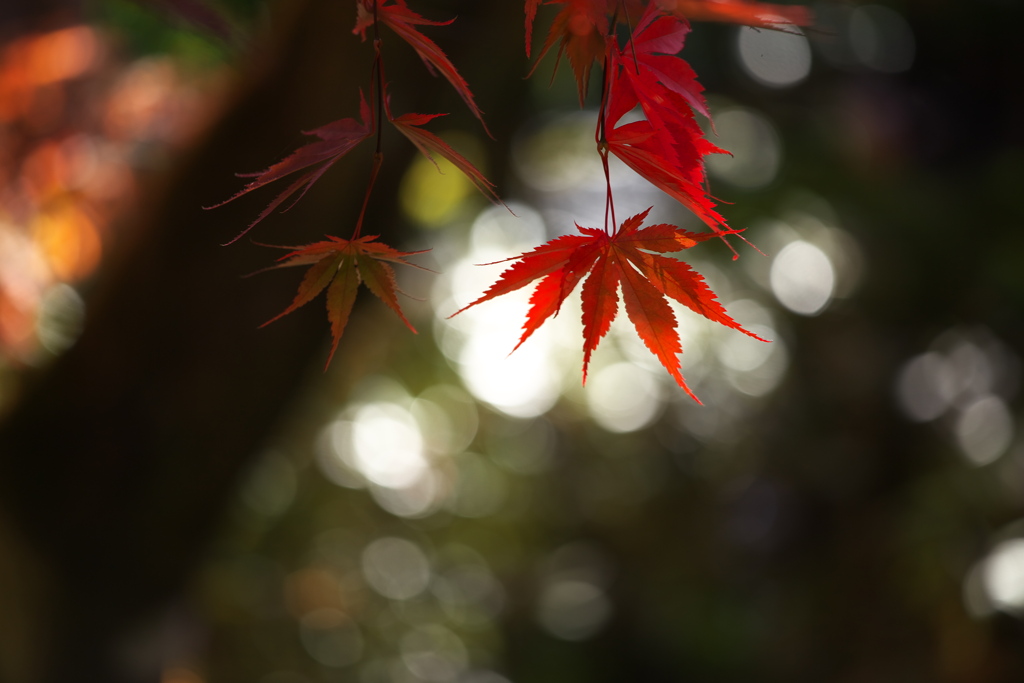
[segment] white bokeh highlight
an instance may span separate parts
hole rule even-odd
[[[987,395],[979,398],[965,407],[958,417],[955,427],[956,439],[966,459],[973,465],[980,466],[986,465],[998,459],[1007,449],[1012,441],[1014,433],[1014,422],[1006,404],[999,396]]]
[[[428,587],[432,573],[429,560],[419,546],[407,540],[395,537],[383,537],[374,541],[366,547],[361,556],[362,573],[369,585],[378,593],[384,597],[396,600],[407,600],[420,594]]]
[[[995,608],[1012,613],[1021,613],[1024,609],[1024,538],[1014,538],[998,544],[991,552],[982,565],[981,576],[983,589],[989,601]]]
[[[871,4],[858,6],[851,11],[847,26],[847,39],[851,50],[858,62],[870,69],[886,73],[899,73],[908,70],[915,59],[916,43],[912,29],[905,19],[894,10],[884,6]]]
[[[773,293],[780,303],[792,312],[806,316],[818,315],[828,306],[833,294],[835,283],[835,271],[831,261],[824,251],[815,245],[803,240],[795,240],[783,248],[772,261],[770,273],[770,285]]]
[[[748,108],[734,107],[716,113],[714,119],[716,136],[711,137],[716,144],[731,154],[713,154],[706,158],[707,167],[712,175],[740,188],[752,190],[766,186],[774,180],[781,164],[782,150],[780,138],[774,126],[764,116]]]
[[[619,433],[632,432],[649,425],[661,410],[661,394],[659,382],[650,372],[629,362],[618,362],[600,369],[589,378],[586,388],[587,409],[593,420],[607,431]]]
[[[744,71],[757,82],[770,88],[785,88],[795,86],[806,78],[810,72],[812,57],[809,44],[801,29],[788,23],[783,30],[770,30],[747,27],[740,28],[737,35],[736,49],[740,64]]]

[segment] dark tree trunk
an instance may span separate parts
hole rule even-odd
[[[8,675],[45,682],[80,680],[132,683],[159,680],[159,657],[146,658],[145,624],[157,622],[200,558],[239,474],[264,444],[292,397],[324,362],[328,327],[319,301],[266,329],[255,328],[289,303],[295,282],[272,274],[246,279],[239,277],[266,265],[276,253],[243,241],[226,248],[217,246],[245,227],[273,195],[273,189],[209,212],[200,209],[232,195],[241,185],[234,172],[263,168],[303,141],[297,132],[357,112],[357,89],[367,85],[371,52],[348,33],[353,17],[350,3],[314,0],[284,3],[289,16],[275,18],[275,33],[287,38],[248,57],[249,81],[193,154],[145,202],[140,221],[129,227],[89,297],[86,329],[76,345],[48,369],[29,380],[24,394],[0,427],[0,502],[0,542],[13,552],[0,566],[0,579],[11,575],[11,585],[0,586],[0,605],[17,604],[22,612],[0,619],[0,630],[18,630],[30,621],[35,627],[19,640],[0,632],[0,676],[7,649]],[[329,234],[346,235],[359,208],[369,167],[356,152],[350,162],[340,164],[284,218],[272,218],[259,228],[258,241],[293,245]],[[463,59],[471,83],[485,74],[510,85],[489,101],[502,112],[487,120],[504,141],[516,116],[510,105],[522,97],[520,59],[489,64]],[[484,21],[509,43],[501,54],[518,54],[520,35],[500,28],[521,17],[512,2],[478,7],[459,6],[462,30]],[[396,147],[374,192],[379,199],[393,196],[405,152]],[[409,50],[397,45],[387,73],[394,80],[406,69],[422,85],[422,66]],[[387,241],[400,246],[394,201],[376,201],[371,218],[388,221]],[[454,97],[437,106],[439,81],[410,94],[421,111],[441,111]],[[481,48],[470,36],[451,34],[453,57]],[[24,20],[29,4],[13,4],[2,11]],[[32,582],[31,596],[5,600],[3,593],[28,590]]]
[[[41,681],[158,681],[158,663],[130,662],[130,645],[139,623],[152,617],[179,588],[199,557],[238,474],[260,446],[312,367],[322,362],[326,328],[322,311],[305,311],[286,322],[257,331],[257,325],[288,303],[293,283],[271,276],[241,279],[277,255],[244,242],[225,248],[218,247],[252,219],[268,196],[206,212],[200,208],[232,195],[240,185],[233,172],[263,167],[274,150],[287,149],[302,128],[337,117],[353,103],[339,101],[358,87],[351,67],[358,43],[332,40],[328,28],[350,22],[349,11],[335,2],[312,2],[293,18],[289,42],[250,62],[257,74],[190,158],[147,199],[139,225],[130,226],[89,299],[86,329],[76,345],[50,368],[34,379],[0,430],[0,483],[5,509],[49,573]],[[354,166],[336,168],[329,181],[334,189],[311,193],[291,218],[300,222],[302,237],[332,232],[358,207],[364,183]]]

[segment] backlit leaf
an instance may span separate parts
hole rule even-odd
[[[468,178],[474,185],[479,190],[495,204],[503,204],[494,189],[494,185],[468,160],[453,149],[438,136],[420,127],[433,119],[446,114],[438,114],[428,115],[411,113],[392,118],[389,110],[388,115],[389,119],[403,135],[407,137],[429,160],[434,161],[433,154],[437,154],[450,162]]]
[[[546,320],[557,314],[568,295],[585,276],[581,297],[583,332],[583,378],[585,383],[591,355],[608,331],[617,313],[620,289],[627,315],[643,341],[681,388],[697,401],[681,374],[679,355],[682,351],[675,316],[666,297],[675,299],[705,317],[759,339],[729,316],[701,277],[685,263],[662,254],[690,248],[711,237],[713,233],[692,233],[664,223],[640,228],[649,210],[625,220],[616,232],[609,234],[602,230],[577,226],[580,234],[561,236],[513,259],[513,263],[483,295],[457,313],[540,280],[530,299],[530,305],[519,346]]]

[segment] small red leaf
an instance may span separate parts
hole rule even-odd
[[[477,105],[469,86],[446,55],[437,44],[417,30],[414,26],[442,26],[450,24],[453,20],[441,22],[428,20],[407,7],[405,0],[380,0],[377,6],[378,19],[393,31],[415,50],[432,74],[439,73],[448,80],[472,112],[481,122],[487,130],[483,120],[483,114]],[[373,23],[373,3],[378,0],[359,0],[357,7],[357,23],[352,33],[358,33],[365,41],[365,32]]]
[[[640,175],[687,207],[718,234],[726,234],[727,222],[716,210],[716,205],[705,189],[706,176],[703,158],[706,154],[722,151],[704,139],[685,98],[656,81],[633,78],[633,63],[620,53],[610,79],[605,131],[608,150]],[[648,119],[620,123],[627,112],[632,110],[640,104]]]
[[[468,160],[453,149],[438,136],[419,127],[431,120],[445,114],[428,115],[408,113],[393,119],[388,111],[389,119],[403,135],[404,135],[429,159],[436,162],[431,154],[437,154],[449,161],[469,179],[477,189],[490,199],[494,204],[503,204],[494,189],[494,185]]]
[[[334,164],[374,132],[370,110],[361,91],[360,98],[361,123],[351,118],[342,119],[305,133],[321,139],[303,146],[284,159],[261,172],[240,175],[244,177],[255,177],[243,189],[225,201],[206,208],[211,209],[221,206],[239,197],[270,183],[302,170],[309,169],[295,180],[270,203],[249,226],[226,244],[231,244],[239,239],[288,199],[298,192],[295,202],[301,198],[316,181]]]
[[[703,87],[697,82],[695,73],[686,61],[676,55],[684,46],[686,36],[690,30],[689,23],[683,19],[664,15],[655,3],[651,3],[633,32],[629,42],[623,51],[613,50],[611,56],[615,64],[616,72],[629,79],[641,100],[658,100],[658,85],[683,97],[692,108],[705,116],[710,117],[703,95]]]

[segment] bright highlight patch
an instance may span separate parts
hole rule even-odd
[[[777,299],[788,309],[801,315],[813,316],[818,314],[826,308],[832,297],[835,281],[835,274],[831,261],[821,249],[805,241],[797,240],[784,247],[773,260],[770,273],[770,281],[772,290]]]
[[[1024,610],[1024,539],[1017,538],[999,543],[986,560],[982,569],[982,584],[988,598],[996,608],[1015,613]]]
[[[786,25],[785,32],[745,27],[739,29],[737,41],[737,50],[740,63],[744,70],[755,80],[763,85],[774,88],[784,88],[793,86],[804,80],[810,72],[812,58],[808,41],[800,29],[792,25]]]
[[[403,210],[409,217],[425,226],[434,227],[440,226],[454,214],[472,190],[472,185],[461,172],[450,162],[442,158],[435,159],[436,164],[425,157],[421,156],[414,159],[405,174],[400,189],[400,199]]]

